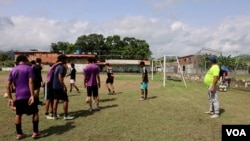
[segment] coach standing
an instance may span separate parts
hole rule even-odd
[[[206,112],[204,113],[211,114],[210,118],[218,118],[219,116],[219,107],[218,92],[218,88],[217,83],[219,79],[220,68],[217,64],[217,61],[215,57],[213,56],[209,58],[209,62],[210,68],[206,74],[204,78],[204,82],[208,87],[208,94],[210,103],[210,107],[208,112]]]

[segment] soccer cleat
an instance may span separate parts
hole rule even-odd
[[[34,132],[32,135],[32,138],[36,139],[41,138],[47,135],[39,132],[37,133]]]
[[[210,118],[219,118],[219,115],[217,114],[213,114],[215,115],[210,116]]]
[[[45,117],[48,119],[55,120],[58,118],[50,115],[49,115]]]
[[[141,98],[137,100],[141,101],[144,101],[146,99],[143,98]]]
[[[16,139],[16,140],[20,140],[27,137],[27,135],[25,134],[17,134]]]
[[[89,111],[92,112],[94,110],[91,108],[89,108]]]
[[[64,116],[64,120],[71,120],[75,118],[72,116]]]
[[[97,104],[96,110],[100,110],[100,108]]]

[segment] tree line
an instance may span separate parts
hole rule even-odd
[[[152,53],[149,48],[149,45],[145,40],[137,39],[133,37],[128,37],[122,38],[118,35],[116,35],[105,37],[101,34],[90,34],[88,35],[83,35],[78,37],[75,43],[63,42],[51,43],[51,47],[50,51],[53,52],[59,52],[67,54],[75,53],[77,49],[78,50],[84,53],[95,53],[100,61],[102,61],[106,59],[148,59],[151,57]]]
[[[250,73],[250,66],[249,68],[250,60],[250,55],[241,55],[233,57],[230,55],[226,56],[220,55],[216,57],[218,58],[217,59],[218,65],[223,66],[221,65],[228,67],[228,68],[231,72],[235,72],[237,70],[248,70],[248,73]],[[209,68],[209,64],[207,63],[211,54],[205,54],[203,55],[199,55],[198,58],[198,66],[201,68],[205,68],[203,67]]]

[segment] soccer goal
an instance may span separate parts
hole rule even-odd
[[[209,65],[208,67],[207,60],[205,60],[211,56],[217,56],[217,57],[222,55],[222,52],[220,51],[215,50],[207,48],[203,48],[201,49],[193,55],[197,56],[195,57],[197,61],[196,60],[196,65],[195,65],[197,70],[200,69],[201,71],[201,72],[205,73],[208,69]],[[197,73],[199,73],[198,71]]]
[[[187,87],[183,73],[183,70],[182,70],[177,56],[169,55],[164,55],[161,57],[153,60],[151,65],[152,71],[152,81],[154,76],[153,74],[155,70],[162,73],[163,77],[163,85],[165,88],[166,84],[166,81],[169,80],[174,80],[169,77],[181,78],[185,87],[187,88]]]

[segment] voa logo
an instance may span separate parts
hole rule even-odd
[[[226,129],[227,135],[229,136],[233,135],[231,136],[246,136],[246,133],[244,129],[238,130],[240,129]]]

